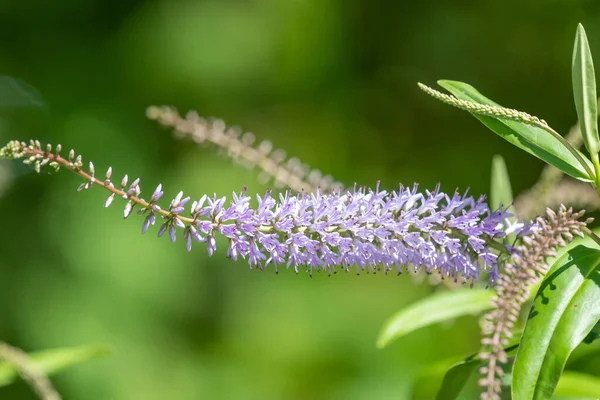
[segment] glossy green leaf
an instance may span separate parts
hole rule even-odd
[[[581,132],[585,145],[593,160],[598,158],[598,153],[600,150],[600,139],[598,135],[597,114],[597,99],[595,75],[593,61],[586,34],[583,27],[580,23],[577,29],[574,47],[572,63],[572,78],[574,98]]]
[[[573,177],[579,180],[589,182],[594,181],[576,158],[563,143],[549,133],[540,128],[525,124],[520,122],[473,114],[478,119],[491,130],[512,144],[533,155]],[[457,81],[441,80],[437,83],[459,99],[492,106],[499,106],[498,104],[485,97],[470,85]],[[581,155],[588,167],[593,172],[593,167],[591,163],[582,153]]]
[[[556,387],[555,396],[570,398],[576,398],[580,399],[584,398],[589,399],[598,399],[600,396],[600,377],[572,371],[564,371]]]
[[[543,281],[536,296],[524,330],[514,364],[512,386],[513,398],[526,400],[533,399],[547,399],[551,397],[570,354],[582,341],[600,318],[600,251],[582,246],[577,246],[569,251],[556,261]]]
[[[29,354],[31,360],[44,374],[49,375],[60,371],[74,365],[88,360],[105,356],[111,353],[109,347],[98,345],[91,346],[86,346],[46,350]],[[5,386],[15,381],[18,376],[17,370],[10,364],[3,360],[0,364],[0,387]]]
[[[493,295],[493,290],[477,289],[462,289],[464,290],[447,291],[439,292],[409,305],[405,308],[399,311],[386,321],[378,337],[376,344],[378,348],[383,348],[398,338],[422,327],[469,314],[477,314],[490,308],[490,300]]]

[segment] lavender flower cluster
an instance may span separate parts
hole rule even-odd
[[[188,205],[190,199],[181,192],[173,199],[167,209],[162,209],[157,203],[163,196],[162,185],[158,186],[148,202],[142,198],[138,178],[129,185],[127,175],[120,181],[120,190],[111,182],[112,168],[108,169],[103,179],[96,178],[93,163],[85,172],[82,158],[71,149],[67,158],[60,157],[60,145],[54,153],[49,145],[44,152],[39,141],[28,143],[13,141],[0,150],[0,158],[23,159],[38,172],[43,165],[70,170],[87,180],[77,190],[85,190],[97,185],[111,192],[104,205],[109,206],[117,196],[125,200],[124,217],[128,218],[136,207],[145,215],[142,232],[161,219],[158,236],[167,233],[173,243],[176,239],[177,229],[181,229],[189,252],[194,241],[206,244],[209,256],[215,252],[217,245],[215,235],[219,234],[229,240],[227,256],[235,260],[241,257],[248,260],[249,264],[261,268],[273,263],[276,272],[279,266],[293,267],[295,271],[304,266],[312,275],[313,270],[335,272],[337,268],[373,271],[382,267],[385,273],[395,268],[399,274],[404,267],[431,273],[437,271],[444,277],[475,281],[486,271],[492,283],[497,277],[498,254],[514,250],[501,242],[510,233],[526,234],[533,226],[508,222],[511,214],[501,209],[491,212],[483,196],[478,199],[456,192],[452,197],[439,191],[439,185],[432,191],[419,192],[416,185],[411,188],[401,187],[396,191],[374,190],[356,187],[350,191],[335,191],[324,194],[318,190],[313,194],[285,192],[276,198],[269,192],[257,198],[257,206],[251,207],[251,197],[244,192],[234,195],[227,207],[226,198],[204,197]]]
[[[481,265],[488,272],[492,281],[497,277],[497,254],[492,249],[494,242],[505,237],[508,229],[522,229],[523,225],[507,226],[505,221],[510,214],[501,210],[491,212],[484,200],[456,193],[451,197],[439,191],[439,185],[434,191],[418,192],[416,186],[392,191],[360,189],[344,192],[301,194],[283,193],[276,200],[269,191],[263,197],[257,196],[257,208],[250,207],[251,198],[243,192],[234,196],[228,207],[225,198],[203,198],[192,203],[190,211],[193,222],[186,224],[177,218],[191,199],[180,194],[172,201],[169,210],[170,215],[159,229],[159,236],[169,231],[171,241],[175,241],[177,227],[184,229],[184,237],[189,252],[193,240],[205,243],[210,256],[216,249],[215,233],[220,234],[230,240],[227,254],[231,259],[247,258],[250,265],[262,267],[272,263],[277,271],[279,265],[292,266],[297,273],[299,267],[305,266],[311,274],[314,269],[334,272],[338,266],[347,271],[351,265],[358,269],[373,271],[381,265],[386,273],[394,267],[401,274],[401,267],[410,265],[415,271],[422,267],[428,273],[437,271],[444,276],[475,280],[481,275]],[[150,209],[143,226],[143,232],[155,221],[154,210]],[[161,198],[162,190],[160,185],[152,195],[153,202]]]

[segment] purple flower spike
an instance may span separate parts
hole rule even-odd
[[[294,267],[295,272],[303,267],[312,274],[314,270],[332,273],[338,268],[373,271],[380,268],[387,272],[394,270],[401,274],[403,268],[416,271],[422,268],[429,273],[436,271],[446,277],[475,281],[485,270],[492,281],[496,276],[498,254],[506,248],[500,241],[509,233],[518,233],[530,227],[521,223],[509,223],[509,214],[503,210],[491,211],[482,197],[476,200],[472,197],[455,193],[452,197],[440,192],[439,187],[432,191],[418,192],[416,184],[413,188],[400,187],[398,191],[371,190],[362,188],[351,191],[326,194],[281,194],[275,199],[269,191],[263,196],[257,196],[255,208],[251,206],[251,197],[244,193],[235,194],[227,207],[226,198],[204,197],[199,201],[194,201],[188,209],[192,216],[192,221],[179,216],[190,199],[180,192],[170,204],[170,216],[160,229],[159,235],[168,230],[170,238],[174,242],[177,228],[182,228],[187,249],[191,249],[192,240],[206,243],[209,256],[217,250],[215,232],[229,240],[227,256],[232,259],[245,258],[250,265],[263,269],[267,265]],[[160,185],[154,193],[162,192]]]

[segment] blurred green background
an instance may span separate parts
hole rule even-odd
[[[284,0],[147,1],[106,0],[6,1],[0,2],[0,74],[21,78],[39,90],[48,108],[4,108],[0,121],[1,140],[36,138],[74,148],[103,171],[111,164],[117,176],[141,177],[141,187],[150,192],[161,181],[170,198],[182,189],[196,198],[205,193],[227,195],[247,185],[250,192],[264,192],[255,175],[210,148],[201,149],[188,142],[174,140],[166,130],[145,119],[144,110],[150,104],[169,104],[238,125],[341,181],[371,185],[380,179],[385,189],[415,182],[428,189],[440,181],[445,192],[469,187],[475,196],[488,191],[491,157],[499,152],[506,158],[516,194],[534,184],[543,164],[493,135],[469,115],[436,102],[417,90],[416,81],[432,85],[440,78],[467,81],[499,103],[540,116],[563,133],[576,121],[571,92],[570,62],[576,23],[585,24],[593,54],[600,58],[600,3],[588,0],[485,1]],[[181,237],[175,245],[156,237],[156,230],[140,236],[141,217],[123,221],[118,201],[108,211],[102,207],[106,194],[99,190],[77,193],[78,178],[72,174],[36,175],[15,164],[2,164],[3,171],[10,167],[15,178],[3,188],[0,260],[0,339],[29,351],[93,343],[108,343],[115,349],[110,357],[81,364],[52,378],[65,399],[408,399],[412,378],[430,362],[479,350],[477,319],[464,317],[453,324],[422,329],[379,351],[374,340],[384,320],[401,307],[435,290],[409,277],[344,274],[331,276],[249,271],[246,263],[226,260],[223,245],[210,260],[201,245],[186,254]],[[1,399],[31,399],[35,397],[23,383],[0,389]]]

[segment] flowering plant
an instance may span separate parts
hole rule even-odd
[[[373,189],[355,186],[348,189],[291,158],[287,163],[266,141],[254,148],[247,136],[241,137],[218,122],[208,123],[193,113],[184,118],[168,107],[150,107],[147,116],[198,142],[212,142],[243,163],[262,169],[262,174],[287,189],[277,194],[272,191],[256,195],[256,202],[244,189],[230,198],[205,194],[194,200],[181,191],[166,205],[161,203],[164,192],[161,183],[144,199],[139,179],[130,180],[127,174],[113,182],[113,168],[99,175],[92,161],[87,163],[73,150],[62,156],[62,146],[43,145],[38,141],[11,141],[0,150],[0,158],[21,159],[39,172],[44,168],[66,169],[84,179],[77,190],[83,191],[96,186],[108,191],[104,206],[109,207],[117,197],[124,201],[124,219],[136,212],[144,216],[141,233],[158,224],[157,236],[166,235],[174,243],[180,235],[188,252],[197,243],[202,243],[211,257],[217,250],[217,236],[227,239],[226,256],[234,261],[243,259],[253,268],[263,269],[271,265],[276,273],[281,266],[300,272],[324,271],[330,274],[342,271],[422,272],[479,286],[440,293],[397,313],[385,324],[377,344],[381,348],[402,335],[421,326],[467,314],[485,312],[482,322],[482,352],[450,366],[441,378],[437,398],[456,398],[473,369],[479,369],[483,399],[499,399],[504,386],[509,386],[515,399],[540,399],[550,397],[558,386],[568,357],[577,346],[597,340],[600,311],[600,249],[581,246],[570,248],[550,266],[558,248],[566,246],[576,235],[588,237],[600,245],[600,239],[587,226],[592,219],[582,220],[583,214],[561,204],[555,210],[548,208],[542,216],[528,214],[541,203],[542,189],[527,194],[520,204],[535,203],[531,210],[513,204],[508,177],[501,157],[495,160],[491,200],[469,196],[467,192],[443,193],[439,187],[421,192],[417,185],[386,191],[377,184]],[[444,94],[419,83],[419,87],[435,98],[469,112],[503,138],[600,193],[600,138],[598,134],[595,76],[584,29],[578,28],[573,57],[573,83],[579,126],[569,142],[542,119],[497,105],[466,84],[453,81],[438,82],[452,94]],[[545,174],[541,187],[547,192],[557,185],[556,174]],[[590,157],[589,159],[572,143],[580,133]],[[530,312],[522,331],[517,322],[522,311]],[[488,290],[477,284],[487,275]],[[442,307],[446,310],[437,314],[431,312]],[[533,305],[525,307],[531,296]],[[469,371],[457,375],[459,369]]]

